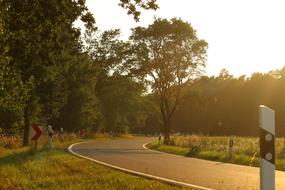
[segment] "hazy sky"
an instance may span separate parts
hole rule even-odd
[[[125,10],[118,6],[119,0],[87,0],[87,5],[94,15],[99,29],[103,30],[115,28],[121,28],[123,38],[127,38],[130,33],[130,28],[140,25],[146,26],[152,23],[154,16],[159,17],[168,18],[179,17],[191,23],[200,38],[204,39],[209,43],[207,71],[208,75],[217,75],[222,68],[226,68],[233,74],[237,76],[254,72],[264,72],[283,67],[285,64],[285,0],[158,0],[160,9],[156,11],[145,11],[141,16],[141,21],[137,24],[131,16],[127,15]]]

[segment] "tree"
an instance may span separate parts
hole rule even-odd
[[[81,100],[78,109],[74,110],[77,114],[79,110],[85,109],[84,113],[89,113],[78,116],[83,120],[90,117],[90,113],[94,111],[91,107],[96,104],[96,96],[91,94],[94,92],[93,85],[89,85],[90,81],[76,93],[72,97],[68,87],[70,81],[65,81],[64,74],[67,71],[71,71],[70,67],[65,65],[72,64],[69,57],[80,57],[82,53],[82,45],[80,39],[81,31],[73,26],[74,21],[80,19],[85,23],[87,30],[96,30],[94,25],[95,21],[92,14],[90,13],[85,5],[85,0],[61,0],[56,2],[51,0],[19,1],[14,0],[0,0],[0,59],[1,64],[5,62],[5,65],[1,65],[0,75],[6,77],[1,84],[1,94],[25,95],[16,99],[4,99],[0,97],[0,102],[18,102],[22,107],[24,126],[23,145],[28,145],[29,141],[28,136],[31,121],[35,122],[54,123],[62,116],[61,111],[65,104],[76,103],[76,101]],[[120,6],[128,10],[128,14],[133,14],[135,19],[139,20],[139,12],[143,9],[156,9],[157,7],[155,0],[145,1],[141,0],[135,1],[128,1],[120,0]],[[15,84],[19,85],[11,91],[10,87]],[[84,68],[87,64],[83,63],[83,66],[78,66],[79,69]],[[89,123],[94,123],[95,116],[91,114],[93,119]],[[90,68],[93,72],[94,68]],[[22,102],[18,101],[20,98]]]
[[[18,123],[19,124],[21,120],[20,112],[23,108],[26,101],[29,97],[29,91],[32,87],[32,79],[28,84],[24,84],[21,79],[21,75],[12,63],[12,58],[7,56],[8,47],[5,43],[5,41],[10,34],[4,33],[5,25],[4,18],[4,14],[8,7],[7,4],[4,4],[4,1],[0,1],[0,61],[0,124],[0,130],[4,128],[4,131],[15,132]]]
[[[80,30],[73,27],[73,23],[76,19],[80,18],[89,28],[93,27],[94,19],[85,6],[83,1],[69,1],[63,0],[57,2],[50,0],[22,1],[13,0],[1,1],[1,6],[7,7],[3,14],[3,31],[5,38],[3,36],[4,46],[8,49],[6,56],[11,57],[14,65],[21,75],[21,79],[26,85],[33,77],[34,81],[33,88],[30,92],[29,99],[25,102],[24,111],[24,125],[23,146],[29,145],[29,131],[30,121],[36,114],[39,107],[40,98],[38,93],[42,84],[44,84],[50,73],[51,68],[57,69],[56,65],[63,64],[66,56],[80,52],[80,43],[79,45]]]
[[[196,32],[188,22],[185,22],[180,19],[175,18],[170,20],[162,19],[155,19],[153,25],[152,23],[148,28],[140,27],[135,28],[131,37],[130,38],[134,51],[132,57],[128,60],[132,68],[131,70],[132,74],[142,77],[146,82],[150,84],[153,91],[158,99],[165,137],[165,143],[170,143],[171,119],[179,104],[183,99],[183,95],[182,88],[186,85],[193,79],[201,74],[202,70],[205,65],[207,44],[206,41],[198,39]]]
[[[144,89],[143,85],[136,82],[125,76],[109,76],[104,82],[99,92],[98,90],[98,97],[100,100],[103,108],[102,110],[103,116],[102,121],[102,127],[106,131],[111,131],[117,133],[124,133],[128,132],[133,128],[135,128],[143,124],[145,112],[144,113],[143,104],[144,100],[142,96]]]
[[[129,44],[119,39],[120,31],[118,30],[112,30],[99,33],[88,31],[85,37],[86,50],[91,58],[93,67],[96,68],[97,77],[96,84],[96,88],[95,92],[100,101],[101,109],[101,116],[97,124],[96,130],[107,131],[111,131],[117,133],[122,133],[127,132],[131,129],[143,124],[142,123],[144,116],[144,112],[142,108],[142,95],[144,88],[143,84],[128,78],[125,66],[125,61],[130,52]]]
[[[87,54],[83,54],[71,57],[67,66],[67,68],[63,74],[64,80],[66,84],[67,89],[66,93],[67,101],[60,111],[59,117],[56,123],[67,131],[77,131],[83,128],[90,129],[94,129],[98,121],[100,115],[100,111],[99,101],[96,95],[95,90],[96,85],[97,81],[97,71],[94,67],[90,58]]]
[[[230,74],[228,70],[224,69],[222,69],[219,74],[219,78],[221,78],[223,80],[232,79],[233,77],[234,76]]]
[[[9,48],[5,43],[6,40],[10,34],[9,33],[5,33],[5,24],[4,20],[5,12],[8,8],[8,7],[7,3],[6,5],[3,0],[0,0],[0,56],[0,103],[1,107],[5,107],[7,108],[9,107],[15,109],[21,109],[27,97],[28,90],[21,79],[20,74],[13,65],[11,59],[12,61],[11,57],[7,56],[6,54]]]

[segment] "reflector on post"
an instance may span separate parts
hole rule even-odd
[[[259,116],[260,138],[260,189],[263,190],[274,190],[275,188],[275,112],[271,109],[263,105],[259,105]]]

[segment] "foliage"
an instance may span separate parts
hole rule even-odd
[[[146,110],[143,109],[144,98],[141,95],[144,89],[142,85],[133,81],[130,79],[123,76],[113,76],[104,81],[102,87],[98,93],[98,96],[102,103],[103,107],[103,111],[104,117],[102,122],[104,123],[106,131],[111,131],[117,133],[125,133],[129,131],[129,129],[138,127],[143,125],[146,115]]]
[[[17,110],[10,108],[4,107],[0,107],[0,136],[2,132],[14,134],[15,133],[17,133],[21,131],[21,123],[22,119],[21,112],[18,110]]]
[[[127,68],[125,62],[126,59],[129,55],[129,43],[119,39],[120,31],[118,30],[112,30],[101,33],[97,33],[89,30],[85,38],[86,46],[85,48],[91,58],[93,67],[97,70],[97,78],[95,92],[99,100],[101,113],[98,121],[96,125],[96,129],[102,131],[107,131],[117,133],[125,133],[134,128],[138,128],[144,125],[144,123],[146,112],[143,105],[144,99],[142,95],[144,92],[144,86],[140,83],[127,76]]]
[[[281,73],[285,69],[280,69],[266,74],[256,73],[249,77],[242,76],[238,78],[235,78],[228,73],[224,71],[217,77],[208,77],[206,76],[196,80],[188,87],[185,90],[189,96],[180,107],[173,117],[174,131],[177,131],[185,133],[201,133],[211,135],[230,135],[253,136],[259,136],[258,119],[258,105],[266,105],[276,111],[276,136],[284,136],[285,134],[284,126],[285,120],[283,116],[285,113],[284,106],[285,108],[284,94],[285,81],[283,76],[277,73]]]
[[[14,68],[12,66],[9,59],[2,56],[0,56],[0,103],[1,107],[8,107],[16,109],[23,109],[25,101],[29,98],[29,89],[32,88],[32,83],[33,83],[32,79],[25,85],[21,79],[19,72]]]
[[[120,0],[120,1],[119,5],[125,9],[126,9],[128,14],[133,15],[134,19],[137,21],[139,21],[141,12],[140,9],[144,9],[146,10],[151,9],[155,10],[159,8],[158,7],[156,0]]]
[[[100,116],[100,104],[95,94],[95,88],[97,80],[97,70],[95,70],[88,56],[84,54],[83,55],[77,56],[72,57],[69,61],[69,65],[68,66],[63,74],[66,85],[66,92],[67,100],[65,104],[60,111],[59,116],[54,125],[58,128],[62,127],[68,131],[77,131],[83,128],[90,129],[94,129],[96,125],[97,121]]]
[[[99,83],[104,81],[108,76],[117,75],[121,75],[126,74],[126,67],[124,63],[126,59],[129,54],[129,43],[120,40],[120,30],[115,30],[108,30],[101,33],[91,30],[87,31],[84,40],[86,45],[85,50],[89,55],[93,63],[93,67],[97,70],[98,77],[97,89],[103,86]]]

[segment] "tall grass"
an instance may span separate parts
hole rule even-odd
[[[0,134],[0,147],[5,148],[19,148],[21,146],[21,142],[22,140],[19,136],[15,136],[9,135]]]
[[[251,166],[259,166],[259,138],[255,137],[234,137],[234,144],[232,150],[232,156],[230,156],[229,151],[229,144],[230,136],[216,136],[194,135],[173,135],[171,138],[172,142],[172,146],[166,145],[158,145],[157,141],[151,143],[147,147],[157,150],[175,154],[205,159],[224,162],[234,163]],[[276,138],[275,144],[276,164],[276,168],[281,170],[285,170],[285,138]]]
[[[21,137],[16,135],[16,136],[0,134],[0,156],[1,154],[1,149],[2,151],[2,152],[6,150],[11,150],[20,148],[22,145],[22,139]],[[69,142],[81,139],[76,135],[72,133],[70,134],[65,134],[64,138],[66,142]],[[47,140],[47,136],[45,135],[43,135],[39,138],[38,143],[39,145],[43,145],[46,144]],[[60,142],[60,138],[58,134],[55,134],[53,138],[53,142],[56,142],[54,143]],[[30,143],[32,147],[33,145],[34,141],[31,141]]]
[[[131,138],[132,136],[127,134],[119,135],[114,136],[107,133],[98,133],[88,132],[83,135],[81,135],[74,133],[65,133],[64,136],[64,141],[69,142],[71,142],[77,140],[96,139],[115,138],[119,137],[122,138]],[[4,150],[15,149],[20,148],[22,145],[22,140],[21,136],[17,135],[14,135],[0,134],[0,155]],[[47,141],[47,134],[44,133],[39,139],[38,142],[39,145],[44,145]],[[53,142],[60,142],[60,136],[57,132],[53,137]],[[34,142],[32,141],[30,142],[31,146],[32,146]]]
[[[176,146],[185,147],[199,147],[200,150],[206,151],[210,151],[227,152],[229,148],[229,141],[230,137],[228,136],[210,136],[198,135],[194,135],[180,136],[176,135],[171,137],[173,141]],[[258,157],[259,157],[259,138],[255,137],[234,137],[233,153],[236,154],[243,154],[248,156],[252,156],[254,155]],[[285,138],[276,138],[275,143],[276,158],[279,159],[284,159],[285,157]]]
[[[173,142],[174,141],[175,146],[186,147],[196,147],[200,150],[206,151],[210,151],[227,152],[229,147],[229,141],[230,137],[224,136],[207,136],[199,135],[177,136],[177,135],[172,137]],[[255,153],[257,157],[258,155],[259,157],[259,139],[255,137],[234,137],[233,153],[238,154],[244,154],[248,156],[253,156]],[[280,144],[279,141],[282,139],[278,139],[278,144]]]

